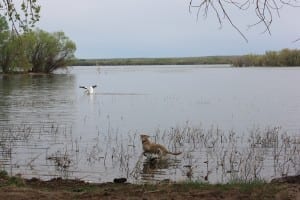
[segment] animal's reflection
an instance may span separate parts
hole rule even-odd
[[[141,176],[143,180],[151,180],[163,178],[158,176],[162,175],[165,175],[168,169],[173,168],[177,168],[179,163],[180,163],[180,160],[176,159],[167,158],[163,158],[151,157],[152,158],[147,158],[144,160],[141,172]]]

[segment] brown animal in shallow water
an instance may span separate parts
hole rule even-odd
[[[158,154],[160,156],[164,156],[168,154],[174,155],[178,155],[182,153],[180,152],[178,152],[174,153],[167,150],[163,145],[154,143],[149,140],[149,137],[151,136],[141,134],[140,137],[141,139],[144,152],[144,154],[145,156],[145,153],[156,154]]]

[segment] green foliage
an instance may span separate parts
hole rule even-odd
[[[15,176],[13,176],[9,178],[8,181],[8,185],[13,185],[19,187],[23,186],[25,185],[24,181],[21,177]]]
[[[277,66],[279,65],[278,60],[278,53],[275,51],[267,51],[263,57],[264,58],[263,61],[263,65],[266,66]]]
[[[278,58],[279,56],[279,65],[284,66],[282,65],[293,66],[300,66],[300,50],[292,50],[288,49],[284,49],[279,53]]]
[[[70,64],[74,57],[74,53],[76,49],[76,45],[62,32],[49,33],[42,30],[28,31],[22,34],[15,34],[9,31],[7,24],[3,16],[0,20],[0,27],[2,31],[0,33],[0,67],[4,73],[19,72],[27,72],[50,73],[59,68],[65,67]]]
[[[2,59],[3,55],[3,50],[6,45],[8,41],[9,37],[8,25],[4,17],[0,16],[0,60],[4,60]],[[0,69],[1,67],[3,71],[3,69],[2,65],[0,62]]]
[[[29,69],[31,65],[26,57],[23,42],[24,44],[24,40],[23,38],[16,35],[11,35],[3,44],[1,48],[0,49],[0,65],[4,73],[8,73],[16,71],[24,70]]]
[[[18,187],[26,185],[25,184],[25,183],[23,179],[19,176],[9,176],[7,172],[5,170],[1,170],[0,173],[0,177],[1,181],[0,183],[0,187],[8,185],[13,185]]]
[[[8,38],[9,36],[9,30],[8,30],[9,28],[7,23],[5,19],[5,18],[0,16],[0,49],[2,46]]]
[[[8,174],[5,170],[1,170],[0,173],[0,177],[1,179],[5,179],[8,178]]]
[[[188,191],[191,189],[208,190],[212,189],[216,191],[224,191],[237,190],[243,193],[251,193],[251,192],[261,188],[268,187],[269,186],[265,181],[261,180],[246,181],[240,180],[235,180],[225,184],[211,184],[197,180],[193,181],[189,181],[176,184],[173,186],[178,187],[178,190],[184,191]]]
[[[3,16],[0,16],[0,32],[2,33],[8,31],[8,27],[9,29],[7,22]]]
[[[268,51],[263,55],[248,55],[242,56],[232,60],[232,65],[237,67],[256,66],[300,66],[300,50],[294,49],[295,50],[288,49],[284,49],[278,52],[274,51]]]
[[[39,21],[40,15],[40,10],[41,8],[37,0],[31,0],[15,1],[15,2],[11,0],[1,0],[0,3],[0,17],[5,17],[10,23],[14,31],[21,30],[27,31],[28,30],[33,27],[36,22]]]
[[[257,179],[255,180],[250,181],[240,180],[233,180],[230,182],[226,184],[224,184],[220,187],[224,187],[226,189],[235,187],[239,188],[240,191],[245,191],[243,192],[254,190],[255,188],[259,188],[264,186],[267,183],[263,180]]]
[[[56,32],[51,34],[46,32],[42,30],[37,30],[33,32],[32,31],[25,34],[26,41],[28,41],[28,47],[26,53],[29,57],[30,63],[32,63],[32,72],[37,72],[50,73],[59,68],[65,67],[71,63],[74,58],[74,53],[76,49],[75,43],[70,40],[63,32]]]

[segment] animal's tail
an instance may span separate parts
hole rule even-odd
[[[179,155],[183,152],[169,152],[169,151],[166,153],[173,155]]]

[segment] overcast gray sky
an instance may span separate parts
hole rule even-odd
[[[263,53],[267,50],[279,50],[283,48],[299,48],[300,42],[294,44],[292,41],[300,37],[300,8],[291,8],[285,7],[281,10],[280,17],[274,15],[274,21],[271,28],[272,35],[262,33],[264,27],[258,26],[248,29],[248,25],[252,24],[256,22],[253,13],[243,12],[238,13],[234,8],[230,13],[233,21],[236,24],[249,40],[248,44],[230,24],[224,23],[221,29],[217,20],[212,12],[206,20],[200,15],[198,21],[196,15],[198,10],[189,11],[189,0],[89,0],[85,1],[63,0],[39,0],[42,7],[40,21],[36,26],[49,32],[58,31],[64,31],[68,37],[76,43],[77,47],[76,56],[79,58],[117,58],[140,57],[181,57],[198,56],[221,55],[237,55],[253,53]]]

